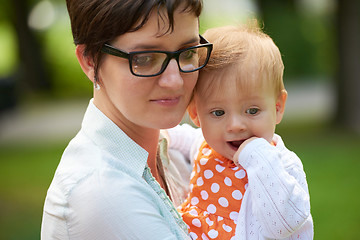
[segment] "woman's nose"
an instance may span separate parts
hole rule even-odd
[[[178,65],[175,59],[171,59],[167,67],[164,72],[160,75],[159,81],[159,85],[163,87],[172,88],[176,89],[182,87],[183,85],[183,79],[182,79]]]

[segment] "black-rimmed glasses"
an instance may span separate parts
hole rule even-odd
[[[128,59],[131,73],[136,76],[143,77],[151,77],[159,75],[163,73],[168,65],[171,59],[176,59],[178,66],[180,71],[186,73],[197,71],[205,66],[209,60],[213,45],[200,35],[200,45],[195,46],[179,50],[174,52],[164,51],[136,51],[127,53],[108,44],[104,44],[102,48],[102,52],[115,56],[123,58]]]

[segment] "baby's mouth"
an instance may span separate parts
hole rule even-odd
[[[227,142],[230,147],[236,151],[237,151],[240,146],[245,140],[240,140],[236,141],[229,141]]]

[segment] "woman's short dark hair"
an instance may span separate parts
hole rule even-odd
[[[106,43],[111,43],[117,37],[127,32],[135,31],[141,28],[147,21],[150,15],[153,11],[157,11],[160,20],[168,21],[168,28],[165,33],[172,31],[174,26],[174,13],[177,8],[181,6],[183,11],[194,13],[198,18],[202,9],[202,0],[66,0],[67,7],[70,17],[72,33],[75,45],[81,44],[85,45],[85,54],[93,58],[95,71],[95,76],[97,76],[97,71],[102,58],[101,47]]]

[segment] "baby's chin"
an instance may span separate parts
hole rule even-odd
[[[234,148],[230,148],[225,151],[226,152],[221,153],[219,152],[222,156],[230,160],[233,160],[233,157],[237,151],[237,149],[235,150]]]

